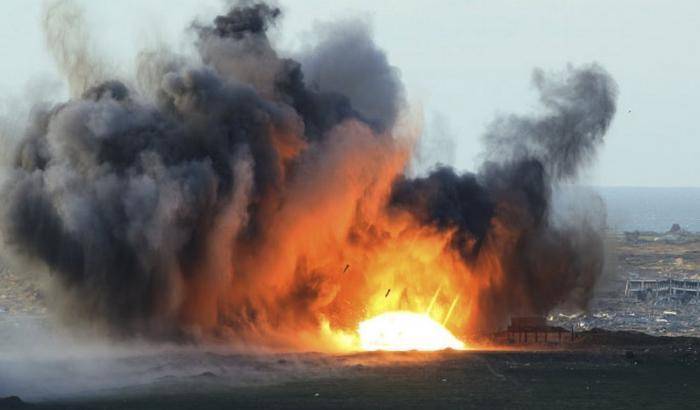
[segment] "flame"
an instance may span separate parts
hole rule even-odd
[[[475,247],[475,243],[456,238],[457,231],[426,224],[405,210],[387,208],[394,181],[408,165],[414,132],[407,126],[406,135],[378,136],[368,127],[355,120],[349,120],[334,128],[317,150],[318,160],[304,163],[276,190],[259,194],[256,218],[262,222],[251,240],[239,232],[246,221],[249,189],[233,197],[230,212],[224,212],[215,225],[224,233],[210,237],[215,244],[202,267],[208,274],[195,277],[194,281],[208,280],[209,287],[186,285],[184,323],[201,335],[216,334],[253,346],[263,345],[281,349],[345,352],[363,350],[418,350],[463,349],[466,345],[457,338],[467,339],[501,325],[509,306],[496,302],[507,288],[502,263],[509,252],[518,246],[519,235],[506,223],[495,217],[490,232],[479,246],[478,256],[466,263],[464,253]],[[280,158],[301,147],[288,134],[274,138],[281,145]],[[239,172],[244,180],[251,170],[243,169]],[[278,168],[286,169],[283,160]]]
[[[406,351],[410,350],[429,351],[441,350],[449,348],[459,350],[465,349],[464,343],[459,340],[446,328],[434,320],[427,314],[404,311],[391,311],[379,315],[360,323],[358,329],[361,348],[365,350]]]
[[[386,206],[393,182],[407,165],[410,149],[409,137],[381,138],[357,121],[347,121],[333,131],[321,149],[325,150],[322,161],[305,164],[299,180],[292,176],[279,193],[269,193],[258,209],[260,219],[266,221],[254,241],[233,241],[227,237],[213,239],[215,243],[235,244],[234,248],[211,256],[212,262],[204,266],[213,276],[222,271],[232,286],[220,286],[210,292],[206,289],[199,298],[189,294],[188,322],[204,334],[220,332],[219,324],[223,322],[232,338],[254,346],[262,344],[287,349],[341,352],[364,350],[419,350],[462,349],[466,347],[456,336],[467,338],[485,318],[478,308],[482,288],[497,285],[500,269],[488,262],[501,260],[496,256],[485,260],[486,266],[464,264],[464,257],[454,246],[453,230],[426,225],[409,213],[398,209],[388,210]],[[231,208],[232,219],[240,218],[241,208]],[[216,226],[228,226],[226,215]],[[483,246],[481,253],[490,255],[494,251]],[[221,292],[214,299],[211,292]]]

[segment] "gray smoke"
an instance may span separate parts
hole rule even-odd
[[[613,80],[599,65],[593,65],[576,68],[568,67],[564,73],[547,76],[540,70],[534,71],[533,82],[538,91],[544,111],[538,115],[528,116],[513,115],[496,119],[484,135],[486,160],[477,174],[457,174],[450,168],[441,167],[424,178],[397,180],[392,199],[393,206],[408,210],[421,220],[444,230],[456,229],[452,245],[461,253],[468,264],[478,267],[489,263],[483,255],[497,255],[504,278],[500,285],[496,282],[480,295],[478,312],[488,312],[483,319],[483,329],[489,329],[503,324],[511,314],[543,314],[563,303],[584,307],[591,297],[595,282],[602,272],[604,255],[601,223],[595,219],[571,217],[568,223],[554,224],[551,218],[552,189],[560,183],[573,180],[581,168],[591,162],[615,113],[617,88]]]
[[[595,157],[596,151],[603,141],[603,137],[615,113],[615,103],[617,91],[615,83],[601,66],[595,65],[579,68],[568,67],[562,74],[548,76],[541,70],[535,70],[533,74],[533,83],[540,94],[540,102],[545,110],[543,115],[535,117],[524,117],[513,115],[500,118],[493,122],[484,137],[487,161],[509,161],[516,162],[528,158],[538,159],[546,168],[547,173],[555,180],[569,180],[575,178],[580,168],[586,165]]]
[[[282,158],[275,139],[278,133],[295,133],[311,142],[322,140],[328,129],[350,117],[378,128],[391,127],[401,103],[401,85],[383,53],[374,46],[368,30],[340,27],[318,45],[319,65],[333,58],[333,47],[342,41],[355,47],[342,53],[354,62],[343,71],[348,78],[363,79],[368,83],[347,83],[333,77],[308,87],[300,62],[277,56],[264,31],[277,20],[280,10],[264,4],[233,7],[227,14],[217,17],[212,25],[195,25],[202,64],[162,52],[141,55],[138,81],[155,100],[137,94],[124,83],[113,80],[91,85],[78,97],[49,108],[35,110],[18,148],[8,182],[2,188],[2,232],[10,247],[26,258],[41,260],[77,298],[76,314],[104,319],[120,333],[171,336],[179,334],[178,322],[185,298],[184,287],[208,272],[202,272],[209,236],[230,214],[233,201],[237,228],[245,225],[244,240],[254,238],[261,222],[257,217],[261,203],[279,191],[285,177],[299,165],[293,160]],[[61,46],[55,52],[75,91],[94,79],[87,71],[86,46],[77,40],[78,55]],[[46,19],[48,37],[71,27],[56,26],[66,16],[59,6],[49,10]],[[313,76],[322,76],[318,66],[312,69]],[[68,17],[77,18],[79,12],[72,10]],[[374,113],[372,103],[381,109]]]
[[[328,199],[303,184],[313,171],[332,169],[328,164],[354,165],[361,146],[393,147],[391,132],[405,103],[399,73],[376,46],[366,25],[345,23],[335,25],[296,60],[279,55],[265,32],[281,17],[280,9],[259,3],[233,7],[210,24],[195,24],[197,61],[162,50],[141,54],[134,84],[113,80],[99,82],[98,69],[62,49],[53,52],[68,72],[71,89],[79,94],[64,103],[35,109],[15,153],[12,166],[1,192],[0,230],[8,246],[23,257],[44,263],[73,298],[75,315],[105,321],[116,334],[171,338],[193,335],[197,312],[207,311],[206,320],[226,322],[220,294],[225,287],[239,296],[228,323],[255,329],[271,309],[269,323],[278,324],[288,314],[303,321],[314,307],[330,305],[335,294],[324,287],[330,276],[323,266],[307,266],[302,254],[291,272],[269,272],[299,281],[271,308],[270,299],[246,297],[252,267],[237,263],[237,256],[276,267],[274,263],[254,258],[257,245],[275,243],[274,220],[265,219],[297,196],[308,193],[308,200],[294,202],[291,207]],[[545,112],[531,117],[511,116],[497,119],[485,134],[486,160],[478,174],[459,174],[443,166],[422,179],[397,178],[386,210],[405,209],[419,222],[454,232],[452,244],[467,264],[480,268],[487,254],[499,256],[507,286],[494,284],[478,300],[492,326],[517,312],[543,313],[567,299],[583,305],[602,266],[602,249],[599,232],[587,223],[556,226],[549,221],[552,186],[575,178],[579,169],[591,161],[615,112],[616,84],[602,68],[594,65],[569,69],[558,77],[536,71],[534,79]],[[378,162],[395,151],[368,153]],[[49,34],[58,32],[49,10]]]

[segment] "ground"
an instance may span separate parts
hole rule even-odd
[[[143,409],[286,408],[439,408],[464,409],[695,409],[700,401],[700,370],[698,352],[700,342],[696,339],[669,340],[641,338],[634,334],[604,334],[609,342],[617,340],[628,346],[587,347],[579,346],[567,351],[478,351],[422,353],[369,353],[344,356],[304,355],[300,356],[278,355],[274,367],[296,367],[297,376],[280,382],[266,383],[262,381],[240,386],[230,384],[243,369],[233,364],[247,361],[254,366],[270,367],[269,358],[220,355],[215,358],[221,365],[215,370],[189,376],[164,378],[149,384],[101,392],[98,396],[46,401],[16,407],[42,409]],[[304,363],[321,370],[321,374],[305,374],[299,366]],[[633,339],[644,344],[631,346]]]
[[[612,330],[630,330],[643,332],[655,335],[686,336],[700,337],[700,298],[683,303],[677,300],[639,300],[633,297],[624,298],[625,283],[629,279],[689,279],[700,280],[700,235],[689,233],[679,238],[669,238],[667,234],[649,232],[635,235],[609,235],[607,243],[608,254],[605,270],[587,310],[583,312],[551,312],[550,321],[554,324],[568,328],[572,326],[579,331],[601,328]]]

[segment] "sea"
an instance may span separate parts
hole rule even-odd
[[[649,231],[664,232],[669,230],[673,224],[679,224],[681,228],[693,232],[700,232],[700,188],[632,187],[592,187],[600,196],[603,200],[607,209],[607,226],[613,231],[621,232],[628,231]]]

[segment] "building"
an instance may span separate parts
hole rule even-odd
[[[569,329],[547,325],[546,317],[540,316],[525,316],[523,317],[512,317],[511,322],[507,329],[496,333],[493,336],[494,342],[501,344],[560,344],[567,341],[573,341],[575,338],[573,328]]]
[[[655,298],[662,298],[666,297],[675,299],[686,300],[700,297],[700,280],[680,279],[660,279],[648,280],[641,279],[637,280],[627,280],[625,291],[625,296],[635,296],[640,299]]]

